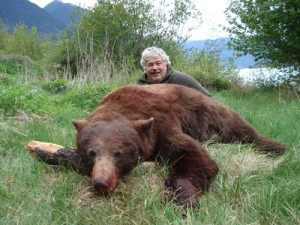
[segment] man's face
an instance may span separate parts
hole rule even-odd
[[[167,63],[163,60],[161,56],[157,56],[159,57],[153,57],[148,59],[144,68],[150,82],[153,83],[157,83],[161,82],[166,75],[167,69]]]

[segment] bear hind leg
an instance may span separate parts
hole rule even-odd
[[[244,144],[253,144],[255,145],[257,150],[264,153],[270,154],[274,154],[276,155],[283,154],[287,149],[284,145],[277,141],[260,135],[254,128],[245,121],[241,119],[230,125],[226,127],[228,128],[222,130],[222,132],[218,135],[219,141],[219,142],[228,143],[238,142]]]
[[[254,143],[261,151],[268,154],[279,155],[280,155],[287,151],[287,150],[286,146],[285,146],[279,142],[271,139],[267,137],[262,136],[258,136],[255,140]]]

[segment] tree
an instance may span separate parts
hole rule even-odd
[[[91,40],[93,51],[101,51],[113,58],[114,61],[121,61],[125,57],[129,56],[135,59],[139,58],[142,50],[151,45],[160,45],[168,50],[168,46],[177,43],[183,43],[188,37],[190,31],[195,28],[201,23],[200,12],[194,6],[192,0],[179,0],[169,1],[159,0],[155,2],[148,0],[98,0],[97,4],[90,13],[86,14],[83,18],[78,33],[84,40]],[[186,27],[187,23],[191,18],[199,22],[190,27]]]
[[[272,66],[280,68],[292,68],[300,71],[300,27],[299,23],[300,19],[300,0],[233,0],[226,11],[227,18],[230,25],[227,29],[231,37],[231,47],[245,55],[250,54],[254,56],[256,60],[263,60],[267,62]]]

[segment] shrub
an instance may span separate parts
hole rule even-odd
[[[15,79],[13,78],[14,77],[8,76],[5,74],[0,74],[0,85],[10,85],[14,84]]]
[[[43,83],[42,86],[43,89],[51,93],[56,94],[60,93],[65,91],[67,87],[67,82],[66,80],[58,79],[56,80],[55,80]]]
[[[192,75],[195,79],[199,81],[202,85],[208,89],[214,89],[218,91],[223,90],[230,89],[231,87],[230,75],[232,74],[234,70],[232,65],[226,66],[221,63],[219,53],[216,51],[207,51],[203,50],[197,51],[189,50],[189,55],[183,59],[181,64],[180,64],[178,69]]]
[[[3,113],[7,114],[12,115],[16,114],[19,110],[23,110],[39,114],[47,114],[49,110],[45,110],[45,107],[48,107],[50,102],[49,97],[44,94],[38,93],[38,90],[34,89],[31,89],[27,87],[19,87],[13,86],[15,87],[9,87],[5,89],[4,88],[0,90],[0,108]]]
[[[113,86],[104,86],[100,85],[100,86],[91,85],[87,85],[79,89],[77,88],[70,91],[66,93],[62,96],[60,101],[63,103],[67,103],[71,104],[77,108],[80,108],[84,110],[90,111],[94,109],[98,104],[101,99],[115,87]]]
[[[27,56],[35,60],[37,60],[41,59],[42,55],[42,50],[40,44],[40,37],[38,33],[36,28],[34,27],[30,29],[25,25],[23,24],[19,24],[14,27],[12,33],[4,33],[2,36],[2,41],[3,47],[2,51],[8,54],[15,54],[20,55]]]
[[[40,65],[39,65],[28,57],[27,56],[15,55],[0,55],[0,73],[6,74],[9,75],[21,75],[31,73],[38,74],[42,74],[42,69]]]
[[[218,90],[216,91],[227,90],[231,88],[231,82],[227,79],[220,77],[215,76],[217,77],[212,77],[209,83],[210,84],[206,86],[210,87],[211,86],[212,88]]]

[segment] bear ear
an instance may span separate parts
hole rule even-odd
[[[78,131],[79,131],[85,126],[87,126],[85,125],[89,122],[86,120],[72,120],[73,125],[74,125],[77,130]]]
[[[150,118],[145,120],[141,119],[139,120],[135,120],[133,125],[134,127],[137,131],[146,132],[150,131],[154,123],[154,118],[152,117]]]

